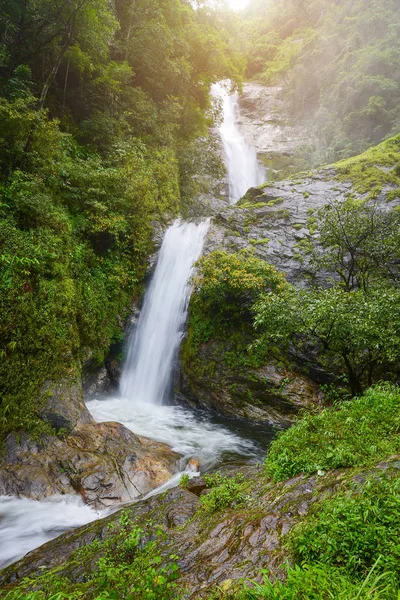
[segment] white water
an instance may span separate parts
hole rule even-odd
[[[187,314],[187,308],[190,291],[188,284],[193,265],[200,255],[203,247],[204,239],[209,227],[209,220],[199,224],[176,221],[166,232],[160,252],[155,272],[145,298],[144,303],[136,329],[128,341],[128,353],[120,384],[121,396],[136,404],[144,403],[153,405],[162,404],[167,398],[169,392],[174,363],[183,333]]]
[[[219,132],[223,145],[225,162],[228,174],[229,188],[229,199],[231,204],[235,204],[240,198],[242,198],[249,188],[258,186],[265,182],[266,177],[265,170],[258,161],[255,148],[250,146],[246,141],[241,131],[238,123],[239,109],[239,97],[238,93],[230,94],[227,88],[227,84],[221,83],[212,85],[212,95],[222,102],[223,120],[219,128]]]
[[[99,518],[100,514],[83,503],[80,497],[68,496],[58,496],[40,502],[24,498],[8,497],[0,496],[0,569],[16,560],[28,552],[70,529],[83,525]]]
[[[177,354],[184,329],[190,292],[189,282],[194,263],[200,255],[209,225],[207,221],[197,224],[176,221],[166,232],[153,278],[146,294],[144,304],[137,327],[128,340],[128,354],[122,378],[119,397],[88,402],[88,408],[96,421],[119,421],[137,434],[167,443],[182,456],[175,475],[165,484],[147,495],[154,495],[177,485],[183,472],[196,477],[194,472],[185,470],[189,458],[194,456],[199,459],[202,471],[233,460],[237,462],[255,462],[260,459],[260,447],[226,427],[215,423],[201,412],[165,404],[170,398],[172,377]],[[109,511],[100,513],[85,506],[79,498],[69,497],[56,497],[40,502],[12,497],[0,497],[0,568],[20,558],[27,552],[62,533],[106,515]]]
[[[233,456],[244,456],[255,461],[260,457],[260,449],[252,442],[241,437],[224,426],[213,423],[207,415],[179,406],[166,405],[158,406],[143,403],[134,405],[127,399],[115,398],[107,401],[99,400],[93,400],[87,404],[89,410],[96,421],[103,422],[114,420],[122,423],[135,433],[170,445],[174,451],[182,455],[182,459],[179,468],[183,471],[189,458],[196,457],[200,460],[202,470],[208,470]]]
[[[241,438],[224,427],[211,423],[208,418],[188,409],[168,404],[171,397],[171,384],[175,362],[184,330],[190,293],[189,281],[194,264],[200,255],[210,222],[204,221],[199,224],[176,221],[166,232],[152,281],[146,293],[140,317],[135,330],[128,338],[128,352],[121,379],[119,397],[88,402],[87,406],[95,420],[101,422],[118,421],[137,434],[166,443],[183,456],[179,468],[183,470],[188,459],[195,456],[200,460],[202,470],[209,469],[231,454],[256,456],[255,446],[250,442]]]

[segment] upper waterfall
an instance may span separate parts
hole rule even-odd
[[[178,220],[166,231],[154,275],[145,296],[144,303],[136,329],[128,339],[128,353],[120,384],[121,397],[132,399],[135,403],[162,404],[168,395],[173,372],[173,364],[178,351],[186,319],[189,294],[188,280],[194,263],[199,258],[210,221],[204,221],[198,224]]]
[[[225,162],[228,174],[229,188],[229,199],[231,204],[235,204],[247,191],[251,187],[255,187],[265,182],[265,171],[258,161],[255,148],[248,144],[240,130],[237,119],[239,114],[238,93],[230,94],[223,82],[212,85],[212,95],[222,102],[223,120],[219,128],[219,132],[223,145]]]

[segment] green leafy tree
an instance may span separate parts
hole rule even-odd
[[[395,281],[399,277],[400,241],[400,215],[397,211],[383,210],[379,202],[367,203],[362,200],[349,199],[344,202],[338,201],[328,204],[319,210],[316,225],[319,235],[318,243],[313,254],[313,263],[317,271],[325,269],[336,274],[342,287],[347,291],[361,288],[365,290],[378,280],[383,279]]]
[[[293,287],[285,294],[279,296],[269,294],[261,299],[256,306],[257,313],[255,323],[262,333],[259,343],[269,346],[277,345],[281,348],[287,349],[291,344],[302,346],[311,340],[317,347],[319,359],[326,368],[330,369],[336,364],[346,372],[352,395],[362,393],[364,385],[371,385],[378,366],[384,364],[386,368],[392,367],[396,370],[400,357],[400,294],[397,288],[388,287],[367,290],[346,291],[338,287],[297,291]]]

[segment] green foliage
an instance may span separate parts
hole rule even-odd
[[[185,489],[187,488],[190,481],[190,477],[189,474],[185,473],[181,476],[179,484],[183,489]]]
[[[285,0],[272,0],[266,3],[261,0],[252,0],[247,11],[245,29],[247,35],[248,77],[255,76],[268,85],[282,84],[294,118],[310,124],[317,136],[319,149],[307,156],[308,164],[324,164],[359,153],[388,136],[399,132],[399,104],[400,62],[398,41],[400,17],[400,9],[397,0],[359,0],[355,2],[320,0],[289,2]]]
[[[245,590],[234,595],[239,600],[393,600],[397,598],[398,588],[391,573],[377,574],[376,569],[372,569],[363,582],[357,584],[339,570],[323,564],[314,564],[302,566],[287,567],[287,579],[283,582],[277,580],[272,583],[268,578],[268,572],[265,573],[265,579],[263,584],[254,584],[250,589],[247,585]]]
[[[349,401],[343,401],[339,404],[316,413],[304,414],[296,424],[273,441],[268,451],[265,465],[267,475],[277,480],[283,480],[301,473],[309,474],[341,467],[363,466],[400,451],[399,431],[400,427],[400,389],[387,384],[371,388],[362,396]]]
[[[314,232],[318,231],[319,235],[317,248],[313,252],[312,260],[315,271],[325,269],[338,276],[340,285],[348,291],[360,288],[367,289],[375,282],[385,280],[394,281],[398,278],[397,265],[400,254],[400,215],[395,211],[383,211],[378,202],[367,204],[362,200],[356,200],[350,198],[343,202],[333,202],[318,211],[317,217],[312,225]]]
[[[234,254],[229,254],[224,251],[216,251],[198,261],[198,273],[194,280],[194,292],[190,310],[192,323],[196,323],[197,328],[195,334],[199,341],[207,341],[221,329],[251,321],[254,303],[261,293],[269,291],[273,294],[278,293],[285,289],[286,283],[283,275],[278,272],[274,267],[255,257],[251,253],[244,251]]]
[[[276,347],[286,351],[289,345],[293,343],[301,348],[311,340],[318,350],[319,360],[328,368],[336,364],[346,374],[353,395],[362,392],[364,385],[372,385],[381,365],[385,365],[387,372],[390,367],[396,370],[400,353],[400,297],[398,288],[382,285],[373,289],[346,291],[337,286],[332,288],[314,288],[298,291],[294,288],[288,288],[284,294],[278,295],[268,294],[260,298],[255,308],[256,312],[255,323],[261,334],[258,344],[261,348]]]
[[[341,568],[355,576],[363,577],[379,558],[378,570],[395,572],[398,581],[400,576],[399,560],[400,552],[398,533],[400,522],[400,482],[398,478],[393,479],[375,476],[345,493],[337,495],[315,507],[305,522],[290,531],[289,545],[297,562],[313,563],[321,562]]]
[[[79,377],[82,365],[90,358],[93,364],[101,363],[111,343],[121,338],[121,327],[132,300],[145,273],[147,257],[153,251],[152,228],[155,222],[165,223],[184,210],[221,175],[221,165],[217,159],[215,139],[207,134],[214,117],[209,91],[211,82],[228,77],[239,83],[244,63],[228,40],[228,32],[234,25],[204,8],[197,10],[181,0],[122,0],[114,4],[104,0],[5,0],[0,7],[0,306],[0,441],[12,430],[42,431],[44,426],[39,416],[41,390],[46,382]]]
[[[108,533],[105,541],[96,541],[76,552],[71,560],[84,561],[93,565],[83,583],[72,583],[67,578],[59,575],[57,569],[33,579],[25,579],[22,584],[7,594],[0,593],[0,597],[10,600],[75,600],[82,598],[89,600],[130,600],[134,598],[138,600],[174,600],[182,597],[176,583],[178,573],[177,556],[173,555],[164,558],[157,553],[157,541],[145,541],[143,531],[132,524],[127,513],[122,513],[120,520]],[[34,586],[39,591],[33,592],[27,591]]]
[[[245,493],[244,476],[240,473],[231,478],[223,476],[218,472],[212,475],[205,475],[204,479],[208,488],[211,488],[210,492],[200,497],[200,506],[199,510],[204,513],[212,513],[232,507],[244,504],[248,502],[249,498]]]

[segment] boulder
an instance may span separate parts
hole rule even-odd
[[[213,409],[224,415],[265,423],[281,427],[287,427],[293,422],[301,409],[313,409],[323,400],[323,395],[315,384],[303,375],[283,365],[273,361],[259,368],[241,367],[231,367],[224,357],[229,347],[229,340],[214,340],[206,344],[202,344],[200,350],[195,357],[188,358],[184,351],[180,383],[180,391],[191,404]]]
[[[38,500],[57,494],[80,494],[84,501],[91,506],[98,509],[133,500],[145,494],[166,482],[176,470],[179,456],[167,446],[138,436],[119,423],[97,423],[92,422],[79,425],[64,437],[45,435],[38,441],[31,439],[26,433],[12,434],[7,438],[5,455],[0,466],[0,495],[14,495],[27,497]]]

